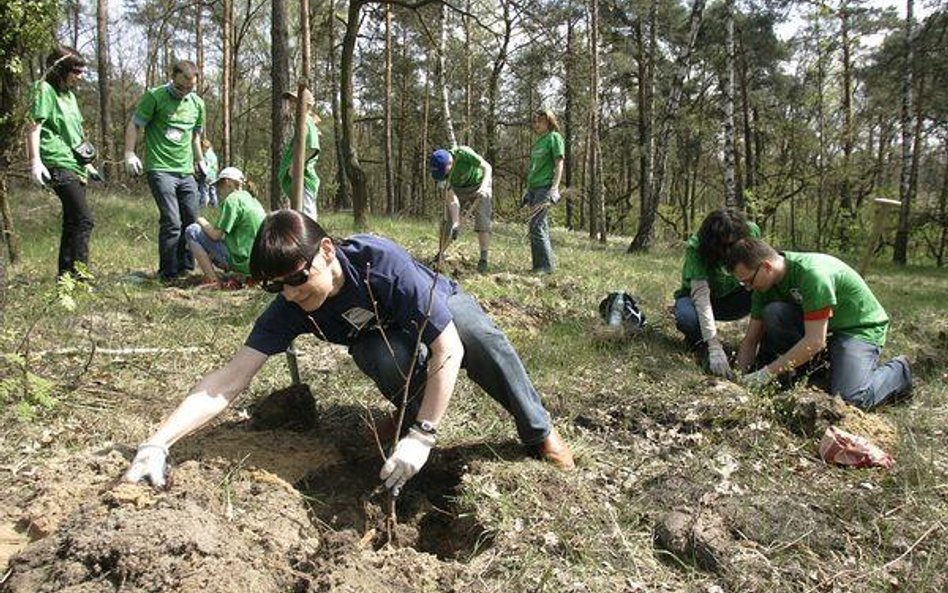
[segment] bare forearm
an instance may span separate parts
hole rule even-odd
[[[134,153],[138,138],[138,129],[133,120],[129,120],[125,132],[125,136],[124,143],[125,141],[124,152],[127,153]]]
[[[767,365],[768,370],[775,375],[789,371],[811,360],[819,352],[826,346],[818,340],[809,339],[805,337],[799,341],[789,350],[771,363]]]
[[[28,152],[32,163],[41,163],[40,144],[40,137],[42,124],[36,123],[31,126],[27,135],[27,142]]]
[[[455,387],[463,355],[463,347],[452,323],[432,345],[432,355],[427,364],[427,377],[423,400],[417,416],[418,420],[427,420],[436,425],[439,424],[447,408]]]

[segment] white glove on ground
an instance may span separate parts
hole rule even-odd
[[[414,429],[410,429],[408,434],[397,443],[394,453],[387,460],[381,469],[379,477],[392,492],[396,496],[407,481],[413,477],[425,464],[435,443],[435,439]]]
[[[164,488],[166,484],[166,476],[167,470],[166,461],[168,454],[168,448],[159,444],[146,443],[139,446],[137,453],[131,465],[122,478],[126,482],[137,483],[146,478],[155,488]]]
[[[143,166],[141,161],[135,154],[134,152],[129,152],[125,154],[125,169],[128,174],[137,176],[142,174]]]
[[[712,374],[722,377],[727,377],[731,375],[731,369],[726,354],[720,341],[716,337],[708,342],[709,369]]]
[[[33,183],[40,187],[44,187],[47,182],[51,180],[51,177],[48,170],[42,162],[34,162],[31,167],[31,179]]]
[[[771,383],[775,377],[765,366],[758,371],[742,375],[739,382],[748,388],[753,389],[760,389]]]

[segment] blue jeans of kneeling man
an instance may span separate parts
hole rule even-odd
[[[676,299],[674,306],[674,313],[677,329],[684,334],[689,346],[696,346],[703,341],[697,311],[691,295],[682,295]],[[751,293],[741,288],[717,299],[711,298],[712,309],[715,320],[722,321],[731,321],[740,319],[750,314],[751,302]]]
[[[464,349],[464,356],[461,365],[469,377],[513,416],[520,441],[528,446],[541,444],[550,433],[552,427],[549,414],[543,405],[517,353],[501,329],[496,326],[472,297],[462,293],[448,298],[448,304]],[[405,378],[411,366],[416,342],[409,333],[400,330],[388,331],[384,337],[377,329],[350,345],[349,352],[358,367],[374,381],[385,397],[399,407],[405,394]],[[422,345],[409,388],[409,399],[405,416],[406,426],[414,421],[421,403],[426,375],[427,350]]]
[[[206,252],[214,265],[223,270],[229,270],[228,253],[223,240],[216,241],[206,234],[199,223],[193,223],[185,229],[185,236],[189,243],[192,253],[195,249],[195,245]]]
[[[899,356],[878,367],[882,347],[846,334],[829,335],[827,347],[830,364],[830,392],[841,397],[849,403],[865,410],[878,406],[893,396],[905,393],[911,388],[911,372],[907,359]],[[785,302],[771,302],[764,307],[761,318],[766,331],[758,354],[758,360],[762,365],[771,362],[787,351],[804,336],[803,310],[799,305]]]

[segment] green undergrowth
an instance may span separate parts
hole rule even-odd
[[[559,227],[552,232],[558,268],[553,275],[530,274],[529,245],[523,223],[499,222],[493,236],[490,272],[477,274],[477,236],[466,228],[440,265],[479,301],[511,338],[561,432],[576,451],[579,468],[564,474],[523,455],[508,417],[468,379],[460,381],[442,429],[441,446],[458,451],[465,461],[455,507],[473,516],[487,533],[461,573],[462,590],[523,591],[945,591],[948,558],[948,467],[944,455],[948,417],[948,319],[944,308],[948,271],[874,262],[868,280],[893,320],[884,356],[907,353],[915,365],[917,384],[912,400],[876,412],[898,429],[893,470],[851,470],[826,466],[816,454],[818,438],[791,431],[772,400],[706,377],[697,356],[685,349],[667,309],[679,281],[679,245],[661,244],[647,254],[625,254],[630,237],[611,238],[604,244]],[[134,194],[92,192],[96,220],[91,259],[94,291],[71,309],[58,305],[40,308],[56,291],[54,280],[60,206],[51,195],[25,191],[14,212],[24,256],[8,273],[0,396],[4,404],[2,465],[41,460],[43,431],[57,434],[52,447],[86,447],[104,442],[134,443],[145,437],[203,374],[229,359],[271,297],[256,289],[227,293],[163,287],[134,273],[155,270],[157,212],[143,185]],[[300,368],[323,413],[357,427],[359,415],[385,412],[386,404],[342,350],[308,338],[298,340]],[[674,510],[721,521],[724,542],[711,561],[664,551],[654,544],[655,527]],[[599,300],[615,289],[635,294],[649,321],[649,329],[629,341],[615,342],[596,339]],[[438,250],[433,221],[372,217],[369,230],[396,239],[422,260]],[[289,383],[284,357],[272,358],[237,407]],[[351,215],[328,213],[320,221],[337,237],[352,233]],[[735,348],[743,327],[738,321],[723,328],[728,347]],[[15,412],[33,397],[29,415]]]

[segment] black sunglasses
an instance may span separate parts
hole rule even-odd
[[[261,283],[262,289],[269,293],[280,293],[285,286],[297,287],[303,284],[308,280],[312,263],[318,253],[318,250],[306,263],[304,267],[297,271],[285,277],[281,280],[266,280]]]

